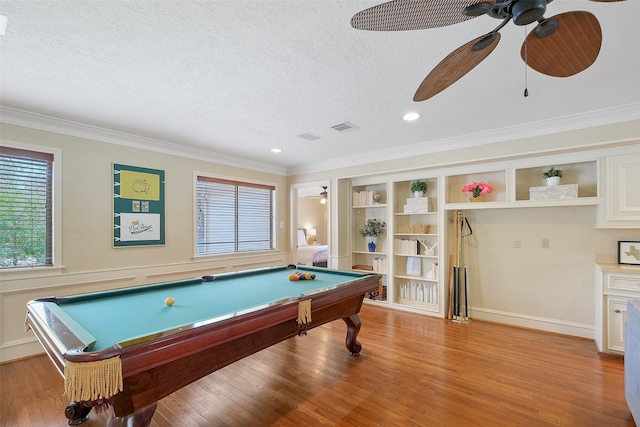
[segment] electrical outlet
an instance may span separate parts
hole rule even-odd
[[[513,248],[520,248],[521,246],[521,240],[519,239],[515,239],[513,242]]]
[[[549,239],[547,238],[543,238],[542,241],[542,248],[549,248]]]

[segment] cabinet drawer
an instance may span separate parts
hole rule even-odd
[[[610,275],[608,279],[607,287],[612,290],[633,291],[640,292],[640,276],[636,276]]]

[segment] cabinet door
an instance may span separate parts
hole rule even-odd
[[[608,159],[608,205],[607,219],[611,221],[640,221],[640,194],[637,187],[640,180],[640,162],[637,156],[630,156],[616,156]]]
[[[627,318],[627,299],[610,299],[608,301],[608,349],[619,352],[624,352],[625,336],[625,326]]]

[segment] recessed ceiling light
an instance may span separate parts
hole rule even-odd
[[[417,119],[421,116],[419,113],[415,112],[408,112],[410,113],[406,113],[403,117],[403,120],[408,121],[413,121]]]
[[[270,151],[274,153],[278,153],[282,152],[282,149],[276,148],[272,148]]]

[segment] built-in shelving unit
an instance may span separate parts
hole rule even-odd
[[[454,173],[445,177],[445,209],[481,209],[549,206],[597,205],[600,201],[599,184],[599,164],[598,159],[574,162],[563,162],[552,164],[534,164],[528,163],[522,167],[518,164],[511,168],[472,172]],[[485,195],[483,203],[471,203],[470,197],[461,191],[464,186],[473,182],[483,182],[493,186],[493,191],[489,194]],[[563,175],[558,186],[547,186],[542,174],[551,167],[562,170]]]
[[[351,267],[354,271],[371,272],[376,272],[382,275],[383,289],[381,293],[377,291],[372,292],[367,296],[370,301],[387,302],[387,294],[388,280],[387,276],[388,266],[388,231],[377,239],[374,252],[369,250],[367,238],[360,234],[368,219],[376,218],[388,224],[387,197],[387,183],[374,183],[352,186],[352,234]]]
[[[438,312],[440,305],[440,296],[441,290],[439,276],[439,234],[438,213],[439,209],[437,196],[438,192],[438,178],[433,178],[419,179],[427,184],[427,192],[421,197],[415,197],[410,190],[412,181],[402,181],[394,183],[394,212],[393,249],[394,269],[392,281],[393,285],[393,303],[405,306]]]
[[[455,212],[488,209],[550,208],[580,206],[597,207],[597,222],[594,226],[612,228],[632,228],[640,223],[640,198],[634,190],[640,176],[640,165],[637,148],[622,147],[615,156],[597,151],[574,153],[562,153],[438,167],[425,166],[425,169],[344,179],[345,188],[352,192],[367,192],[363,199],[354,199],[351,207],[344,228],[339,228],[339,235],[349,239],[349,249],[341,260],[341,265],[346,266],[348,260],[352,268],[362,266],[364,271],[373,271],[376,260],[380,260],[385,269],[381,272],[385,292],[366,301],[377,303],[384,302],[389,307],[445,317],[448,305],[448,281],[451,265],[452,217]],[[358,233],[369,217],[387,220],[387,233],[379,239],[375,252],[369,252],[366,246],[366,239]],[[489,183],[494,190],[480,203],[470,201],[469,196],[461,191],[463,187],[475,181]],[[609,324],[616,325],[623,311],[617,294],[608,296],[610,306],[603,307],[599,316],[600,320],[609,309]],[[568,187],[547,190],[543,173],[552,167],[562,171],[560,186]],[[418,179],[426,181],[428,190],[421,200],[411,193],[411,183]],[[619,330],[608,333],[612,341],[608,348],[620,350]],[[377,192],[381,198],[372,199]]]
[[[473,182],[483,182],[489,184],[493,187],[493,192],[484,197],[484,203],[474,203],[473,205],[478,208],[485,208],[493,205],[506,203],[508,200],[508,192],[510,189],[508,185],[507,174],[507,170],[498,170],[494,171],[489,171],[451,175],[447,176],[445,180],[445,192],[446,204],[471,204],[469,196],[462,191],[462,188]]]

